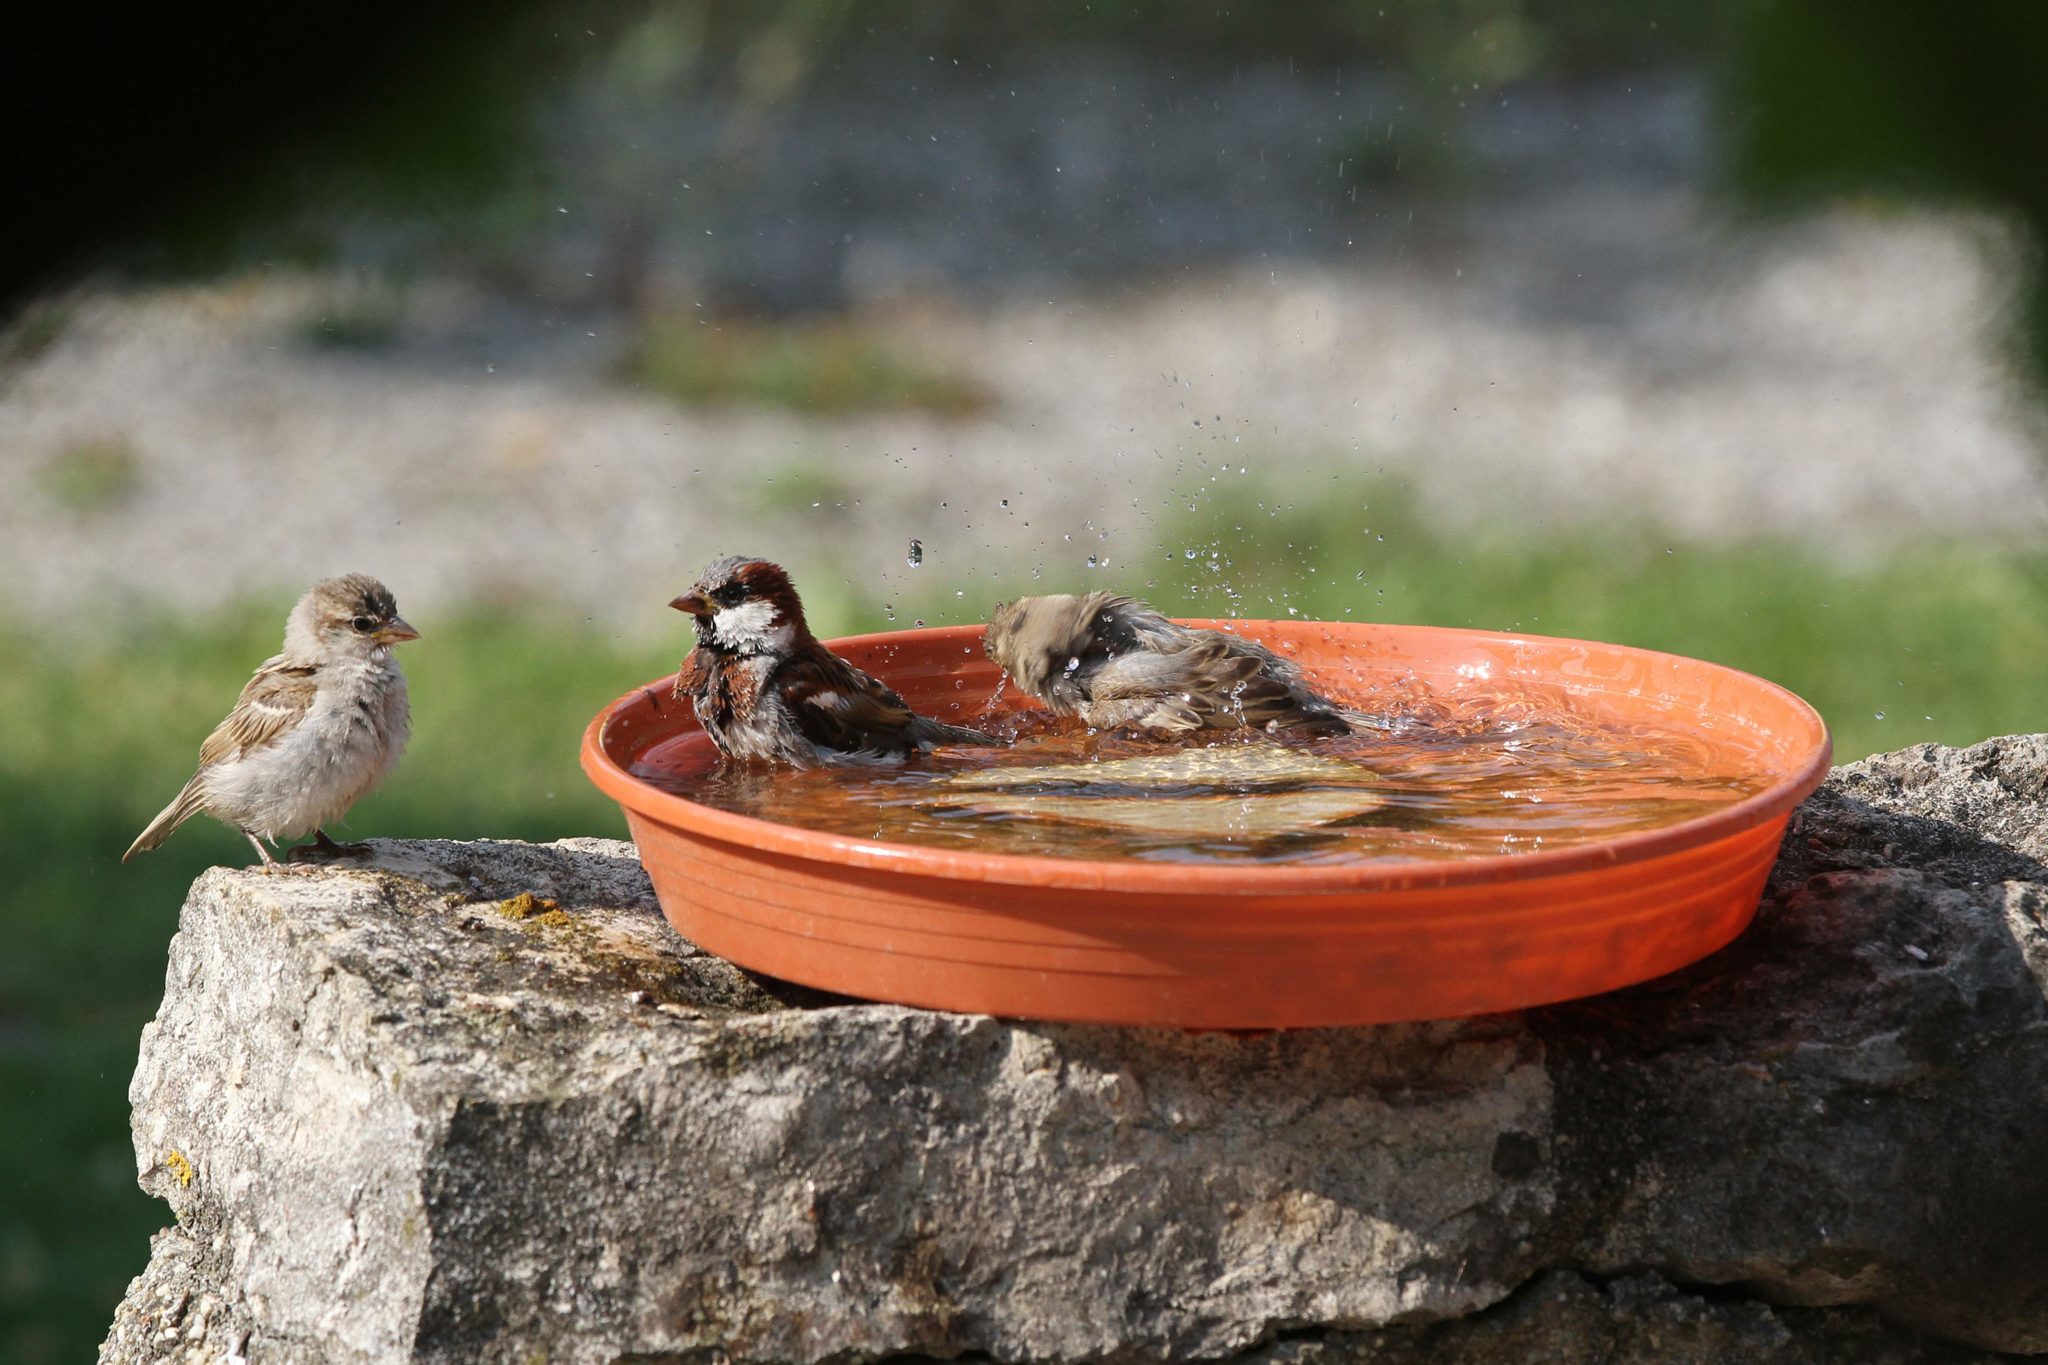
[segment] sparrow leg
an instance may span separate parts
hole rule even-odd
[[[251,831],[243,830],[244,835],[256,850],[262,863],[262,869],[265,873],[288,874],[316,871],[316,869],[290,862],[280,863],[274,859],[262,840]]]
[[[258,837],[250,831],[242,831],[257,851],[262,862],[263,871],[267,873],[295,873],[314,869],[278,863],[271,855],[270,851]]]

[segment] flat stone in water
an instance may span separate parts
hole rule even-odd
[[[1267,838],[1352,818],[1385,806],[1385,797],[1360,785],[1374,779],[1374,772],[1363,765],[1281,746],[1231,744],[1108,761],[983,770],[954,775],[931,785],[925,805],[980,813],[1045,818],[1187,836],[1214,835]]]

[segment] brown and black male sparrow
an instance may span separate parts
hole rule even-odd
[[[1095,729],[1137,728],[1180,733],[1207,728],[1249,728],[1331,734],[1379,727],[1378,719],[1344,707],[1310,689],[1297,666],[1261,645],[1229,632],[1180,626],[1140,601],[1103,590],[1087,594],[1028,597],[997,605],[984,636],[984,651],[1023,688],[1059,715],[1074,715]]]
[[[320,853],[341,851],[324,831],[393,769],[408,738],[410,725],[406,683],[390,650],[419,636],[398,614],[391,592],[367,575],[352,574],[319,582],[300,599],[288,617],[282,652],[263,663],[243,690],[233,710],[202,744],[198,771],[123,855],[123,861],[158,847],[193,814],[206,813],[245,834],[268,870],[278,866],[266,845],[313,832]]]
[[[808,629],[797,593],[783,568],[767,561],[736,556],[711,563],[694,587],[669,604],[694,618],[698,644],[677,673],[674,695],[689,698],[705,731],[729,759],[783,763],[802,769],[836,763],[873,763],[944,745],[993,745],[1002,742],[979,731],[918,716],[892,689],[823,648]]]

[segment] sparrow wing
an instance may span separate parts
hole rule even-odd
[[[706,682],[711,672],[710,664],[705,651],[699,648],[693,650],[680,664],[672,689],[672,696],[679,700],[688,699],[694,696]]]
[[[1234,655],[1220,643],[1194,636],[1173,650],[1136,650],[1109,658],[1085,675],[1087,700],[1082,713],[1090,724],[1107,729],[1129,725],[1175,731],[1236,723],[1233,700],[1251,691],[1258,685],[1258,660]]]
[[[227,718],[208,736],[201,746],[199,768],[173,801],[149,825],[122,856],[124,864],[141,852],[157,848],[184,822],[207,806],[207,768],[277,742],[310,708],[315,694],[314,667],[288,665],[282,655],[264,663],[245,687]]]
[[[1232,633],[1208,631],[1201,634],[1224,641],[1232,654],[1255,660],[1260,665],[1256,683],[1246,689],[1239,699],[1247,724],[1312,727],[1316,733],[1345,733],[1388,728],[1387,719],[1344,707],[1311,687],[1297,663],[1263,645]]]
[[[989,744],[998,742],[981,733],[918,716],[892,688],[820,647],[797,657],[781,670],[775,683],[782,702],[802,733],[817,747],[844,753],[899,754],[909,748],[951,743]]]
[[[1332,724],[1343,730],[1334,708],[1299,681],[1298,669],[1258,645],[1222,632],[1175,630],[1167,648],[1139,650],[1110,658],[1087,678],[1091,723],[1104,726],[1136,724],[1171,730]]]
[[[1174,623],[1162,613],[1145,603],[1126,595],[1097,591],[1080,599],[1087,613],[1084,619],[1089,637],[1088,644],[1099,653],[1120,654],[1139,649],[1168,650],[1182,647],[1195,633]]]
[[[317,666],[288,664],[282,655],[267,661],[245,686],[233,710],[201,745],[200,767],[230,761],[274,744],[304,717],[313,705],[317,689]]]
[[[916,717],[909,706],[886,685],[820,647],[797,656],[779,671],[774,685],[793,720],[813,744],[842,752],[889,751],[905,748],[907,729]]]

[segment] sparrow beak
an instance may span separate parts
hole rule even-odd
[[[420,639],[418,632],[400,617],[394,617],[391,621],[375,633],[372,638],[380,643],[390,645]]]
[[[707,617],[714,614],[712,605],[701,593],[689,591],[673,599],[669,605],[674,609],[698,617]]]

